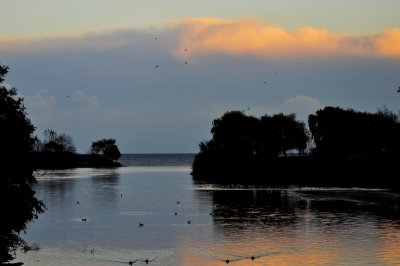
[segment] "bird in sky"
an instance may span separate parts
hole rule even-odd
[[[400,93],[400,85],[397,90],[398,93]]]

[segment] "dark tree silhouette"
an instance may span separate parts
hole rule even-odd
[[[44,206],[42,202],[35,198],[35,193],[32,189],[32,186],[36,181],[33,175],[33,167],[30,163],[31,155],[35,139],[32,135],[34,128],[27,116],[22,98],[18,97],[16,89],[14,88],[9,89],[3,84],[5,75],[8,73],[8,66],[0,66],[0,145],[1,149],[0,156],[1,167],[0,188],[0,208],[2,215],[0,222],[0,263],[11,260],[15,252],[18,247],[27,247],[27,243],[19,236],[19,233],[26,230],[27,223],[38,217],[36,216],[44,210]]]
[[[271,117],[266,115],[259,119],[252,116],[248,116],[240,111],[231,111],[225,113],[222,117],[214,120],[211,131],[212,135],[212,139],[208,141],[204,141],[199,144],[200,151],[195,157],[192,166],[192,174],[197,175],[210,174],[243,173],[250,169],[252,171],[262,164],[266,162],[265,159],[274,159],[286,154],[289,150],[298,149],[301,153],[306,148],[308,139],[308,134],[304,124],[296,120],[295,114],[286,115],[282,114],[275,115]]]
[[[378,157],[387,154],[400,153],[400,140],[398,137],[400,134],[400,125],[398,116],[385,108],[375,113],[357,112],[351,109],[345,110],[338,107],[327,107],[309,116],[308,122],[312,138],[315,144],[314,154],[319,157],[334,158],[369,157]]]
[[[104,139],[93,142],[90,149],[90,153],[92,154],[96,154],[101,155],[109,159],[113,160],[117,160],[120,158],[121,154],[116,144],[116,140],[114,139]]]
[[[73,142],[73,141],[72,137],[64,133],[60,134],[56,133],[53,129],[48,129],[44,131],[44,133],[45,139],[43,144],[42,151],[47,152],[52,152],[63,153],[67,152],[70,153],[74,153],[76,152],[76,148]]]
[[[212,138],[199,144],[199,152],[195,155],[192,165],[192,175],[195,180],[217,183],[234,184],[265,184],[277,186],[295,185],[320,186],[355,186],[400,188],[400,181],[396,176],[400,153],[400,121],[398,115],[385,108],[374,113],[358,112],[351,109],[345,110],[338,107],[327,107],[309,116],[308,122],[312,139],[314,143],[311,154],[307,156],[287,156],[288,151],[297,150],[302,153],[307,146],[309,133],[306,129],[304,123],[297,121],[294,114],[278,114],[271,116],[265,115],[258,119],[238,111],[227,112],[221,118],[215,119],[211,130]]]
[[[308,132],[305,127],[304,123],[296,120],[296,115],[293,113],[287,115],[280,113],[281,114],[276,114],[271,117],[263,116],[261,120],[263,124],[263,131],[264,135],[270,146],[275,153],[282,154],[286,157],[288,151],[292,150],[296,150],[300,153],[303,153],[307,146],[308,136]]]

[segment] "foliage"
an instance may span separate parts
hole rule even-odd
[[[44,142],[42,145],[42,151],[47,152],[55,152],[62,153],[64,152],[75,153],[76,151],[75,145],[74,145],[72,137],[64,133],[60,134],[51,129],[48,129],[44,131],[44,138],[45,136]]]
[[[212,135],[212,139],[208,141],[204,141],[199,144],[200,151],[195,157],[192,167],[194,172],[198,173],[209,169],[227,171],[244,170],[253,167],[257,162],[261,162],[268,158],[276,158],[282,155],[286,156],[288,151],[295,149],[302,153],[307,146],[308,136],[304,123],[297,121],[294,114],[285,115],[279,114],[272,116],[265,115],[260,118],[245,115],[243,112],[237,111],[227,112],[220,118],[214,120],[211,131]]]
[[[400,134],[400,123],[397,115],[386,109],[374,113],[358,112],[351,109],[345,110],[338,107],[327,107],[309,116],[309,127],[311,132],[312,138],[315,142],[314,155],[321,157],[336,158],[367,157],[379,157],[400,152],[400,140],[398,137]]]
[[[192,176],[198,180],[232,184],[260,184],[278,186],[295,185],[318,186],[357,186],[390,188],[400,188],[400,181],[396,176],[400,153],[400,121],[398,115],[385,108],[374,113],[358,112],[351,109],[345,110],[338,107],[326,107],[309,116],[308,125],[311,132],[307,131],[304,123],[297,121],[294,114],[278,114],[271,116],[266,115],[258,119],[237,111],[225,113],[221,118],[215,119],[211,130],[212,138],[199,144],[199,152],[195,156],[192,166]],[[301,154],[310,142],[312,149],[310,156],[287,156],[288,151],[298,150]]]
[[[18,247],[22,247],[27,245],[25,241],[19,236],[19,233],[26,230],[27,223],[38,217],[36,216],[44,210],[44,206],[42,202],[36,199],[32,186],[36,181],[33,175],[33,167],[30,163],[30,159],[31,153],[35,140],[32,136],[34,128],[26,114],[22,98],[18,97],[17,90],[14,88],[9,89],[3,84],[5,75],[8,73],[8,67],[0,65],[0,142],[1,150],[0,157],[2,174],[0,180],[0,208],[2,212],[2,217],[0,221],[0,263],[10,260]]]
[[[92,154],[96,154],[101,155],[112,160],[117,160],[120,158],[121,154],[116,144],[116,140],[114,139],[102,139],[92,143],[90,150],[91,155]]]

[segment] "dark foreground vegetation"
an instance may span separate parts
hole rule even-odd
[[[8,89],[3,85],[4,77],[8,72],[8,68],[0,65],[0,155],[1,169],[0,182],[0,208],[1,212],[0,225],[0,264],[11,260],[17,248],[21,247],[27,250],[31,247],[19,236],[19,233],[25,231],[28,223],[37,218],[37,215],[43,212],[45,208],[43,203],[35,198],[35,193],[32,187],[36,180],[33,175],[34,165],[30,162],[31,154],[34,144],[34,139],[32,135],[34,131],[34,127],[29,119],[27,118],[22,98],[18,98],[16,89]]]
[[[117,161],[121,155],[114,139],[104,139],[93,142],[88,154],[77,154],[71,137],[65,134],[58,134],[53,130],[49,129],[44,132],[44,141],[39,140],[34,134],[35,128],[27,116],[22,98],[18,94],[16,88],[9,88],[3,83],[9,67],[0,65],[0,161],[1,165],[0,186],[0,209],[2,214],[0,220],[0,265],[4,265],[13,259],[18,248],[28,251],[33,248],[20,237],[20,233],[25,231],[28,223],[37,218],[45,209],[44,204],[35,197],[35,192],[31,187],[37,182],[32,171],[39,169],[71,168],[80,167],[110,167],[121,166]]]
[[[118,162],[101,155],[97,154],[83,154],[71,153],[67,152],[61,153],[53,152],[55,153],[37,152],[32,152],[32,161],[36,169],[57,169],[80,168],[84,167],[97,168],[101,168],[118,167],[123,166]]]
[[[342,186],[400,188],[400,181],[398,175],[398,165],[400,165],[400,124],[398,116],[386,109],[373,113],[359,112],[352,110],[344,110],[338,107],[327,107],[309,116],[308,123],[309,131],[305,127],[304,123],[297,121],[294,114],[287,115],[281,114],[256,118],[237,111],[227,112],[220,118],[213,121],[212,136],[211,140],[199,143],[200,150],[194,159],[192,166],[192,175],[195,180],[216,183],[280,186],[296,185],[305,186]],[[296,156],[288,156],[288,151],[295,152]],[[309,151],[306,155],[303,151],[308,147]]]

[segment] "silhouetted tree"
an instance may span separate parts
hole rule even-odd
[[[60,134],[56,133],[53,129],[48,129],[44,131],[44,137],[45,137],[42,149],[43,149],[44,152],[54,152],[63,153],[61,152],[75,153],[76,151],[75,145],[74,145],[72,137],[64,133]]]
[[[297,121],[294,114],[285,115],[281,114],[275,115],[271,117],[266,115],[259,119],[252,116],[248,116],[240,111],[231,111],[225,113],[222,117],[214,120],[211,128],[212,139],[208,141],[204,141],[199,144],[200,151],[195,157],[192,165],[193,173],[209,173],[213,171],[233,171],[245,171],[250,168],[258,167],[260,163],[265,159],[272,159],[276,158],[281,154],[286,155],[287,151],[296,149],[302,152],[307,147],[308,135],[304,123]]]
[[[259,148],[259,120],[252,116],[246,116],[242,111],[232,111],[230,112],[226,112],[221,118],[213,120],[213,125],[211,132],[213,135],[212,141],[213,139],[214,148],[223,151],[225,158],[239,162],[245,162],[251,159],[255,155],[256,155]]]
[[[114,139],[104,139],[93,142],[90,149],[90,153],[92,154],[96,154],[101,155],[112,160],[117,160],[120,158],[121,154],[116,144],[116,140]]]
[[[27,246],[26,242],[19,236],[19,233],[26,230],[27,223],[38,217],[36,216],[44,210],[44,206],[42,202],[36,199],[32,186],[36,181],[33,175],[33,166],[30,164],[31,160],[31,154],[35,140],[32,136],[34,128],[26,114],[22,98],[18,97],[16,89],[14,88],[9,89],[3,84],[5,75],[8,73],[8,67],[0,65],[0,148],[1,175],[0,180],[0,209],[2,214],[0,220],[0,263],[11,260],[17,248]]]
[[[288,151],[292,150],[296,150],[300,153],[303,153],[307,146],[308,136],[308,132],[305,127],[304,123],[296,120],[296,115],[293,113],[287,115],[280,113],[281,114],[276,114],[271,117],[268,122],[268,126],[264,130],[265,134],[269,135],[270,137],[269,141],[275,143],[275,147],[279,152],[279,154],[283,154],[286,158]],[[264,117],[265,120],[268,120],[267,117]]]
[[[312,138],[315,143],[315,148],[313,152],[316,156],[332,158],[367,157],[375,157],[390,153],[400,153],[400,140],[398,137],[400,134],[400,126],[398,116],[386,109],[380,110],[376,113],[358,112],[351,109],[345,110],[338,107],[326,107],[315,114],[310,115],[308,120]]]

